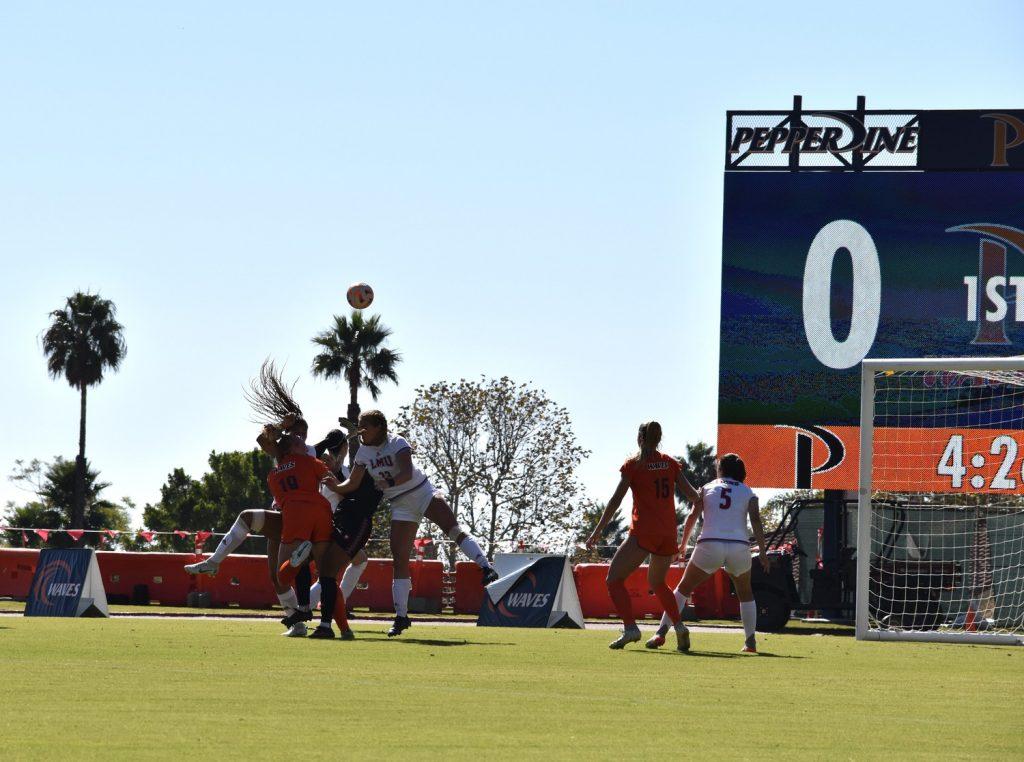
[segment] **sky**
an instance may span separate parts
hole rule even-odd
[[[1017,2],[904,2],[850,15],[815,6],[801,12],[763,4],[605,3],[198,3],[7,3],[0,5],[0,334],[4,355],[0,503],[29,497],[6,478],[16,459],[75,457],[79,397],[64,381],[49,379],[39,341],[51,312],[76,290],[93,290],[116,302],[129,350],[121,369],[89,392],[87,457],[111,485],[105,497],[155,503],[165,478],[177,466],[199,477],[211,452],[250,448],[257,433],[241,391],[268,355],[284,366],[317,437],[344,413],[348,392],[337,383],[311,378],[312,337],[345,311],[346,286],[365,280],[377,293],[372,309],[394,332],[391,345],[402,353],[399,386],[386,385],[376,405],[392,416],[423,385],[444,379],[506,376],[535,385],[569,411],[579,442],[592,453],[578,472],[586,495],[607,500],[642,420],[660,420],[668,453],[716,436],[724,127],[727,109],[787,109],[798,92],[808,109],[851,108],[862,93],[869,108],[1022,108],[1024,6]]]

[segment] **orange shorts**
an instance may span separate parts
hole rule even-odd
[[[288,543],[309,540],[313,542],[324,542],[330,540],[333,527],[331,512],[329,505],[325,499],[323,503],[294,503],[284,506],[282,512],[281,543]]]
[[[674,533],[670,535],[662,533],[653,533],[634,529],[630,531],[630,535],[635,538],[639,547],[644,550],[654,555],[667,556],[675,556],[678,552],[678,541]]]

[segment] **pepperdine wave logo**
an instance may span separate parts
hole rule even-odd
[[[917,154],[920,126],[916,124],[916,115],[901,115],[910,117],[909,121],[893,128],[885,124],[867,125],[855,115],[840,111],[802,111],[798,113],[777,113],[781,119],[775,126],[744,126],[733,123],[729,146],[729,155],[772,154],[841,154],[858,152],[874,156],[880,153],[899,154]]]
[[[55,580],[60,574],[70,578],[72,571],[70,566],[67,562],[58,559],[49,562],[38,573],[32,591],[32,595],[41,605],[46,606],[52,605],[50,599],[51,594],[57,597],[68,597],[77,596],[80,589],[80,585],[64,581]]]
[[[492,612],[496,611],[503,616],[513,619],[519,618],[519,614],[513,613],[508,606],[518,609],[536,609],[545,607],[552,595],[548,593],[537,593],[537,577],[532,571],[527,571],[523,576],[529,583],[529,590],[520,590],[516,592],[507,594],[506,598],[500,601],[496,606],[487,596],[486,603]]]

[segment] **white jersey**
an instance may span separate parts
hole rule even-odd
[[[354,465],[362,465],[374,480],[385,480],[393,478],[397,472],[397,454],[412,448],[404,437],[388,435],[383,443],[378,446],[360,445],[354,460]],[[411,479],[391,487],[386,487],[383,492],[385,498],[391,499],[417,488],[427,481],[427,477],[413,464]]]
[[[323,496],[329,501],[332,513],[337,511],[337,508],[344,496],[337,493],[332,490],[325,485],[321,485],[320,491]],[[340,470],[341,477],[341,481],[347,480],[351,472],[347,465],[343,464]]]
[[[703,486],[700,490],[702,505],[703,525],[698,542],[705,540],[719,540],[748,543],[750,535],[748,531],[748,507],[754,495],[751,489],[744,483],[722,478],[711,482]]]

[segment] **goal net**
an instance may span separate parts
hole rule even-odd
[[[1024,450],[1024,358],[1014,359],[866,360],[862,368],[860,482],[858,520],[857,638],[946,641],[1024,643]]]

